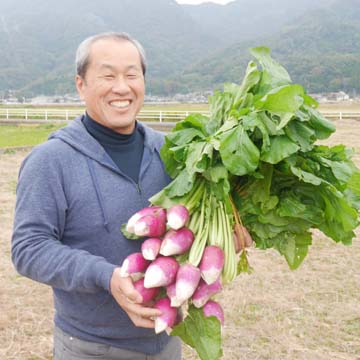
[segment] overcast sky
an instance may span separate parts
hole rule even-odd
[[[180,4],[198,4],[206,2],[211,2],[221,4],[226,4],[234,0],[175,0]]]

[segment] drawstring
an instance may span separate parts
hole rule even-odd
[[[93,163],[89,158],[87,158],[87,162],[90,173],[94,186],[97,197],[101,210],[104,223],[103,224],[105,228],[108,232],[110,232],[108,219],[106,215],[103,198],[99,188],[99,186],[96,175],[94,170]]]

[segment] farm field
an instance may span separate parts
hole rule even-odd
[[[191,111],[189,110],[197,111],[208,110],[208,103],[172,103],[167,103],[155,104],[149,103],[145,103],[142,110],[154,110],[161,111],[159,110],[170,111]],[[341,102],[335,102],[323,103],[319,104],[319,109],[323,111],[360,111],[360,101],[345,101]],[[79,110],[83,110],[84,106],[79,105],[65,104],[57,105],[59,104],[43,105],[21,104],[16,105],[8,104],[0,104],[0,108],[17,108],[42,109],[46,108],[64,110],[64,109]]]
[[[232,284],[226,287],[218,299],[224,307],[225,315],[225,326],[223,330],[223,360],[360,360],[360,227],[352,246],[347,247],[333,242],[319,232],[314,232],[313,245],[310,249],[309,254],[300,268],[294,271],[289,270],[284,259],[274,251],[249,250],[249,259],[254,270],[252,274],[239,276]],[[28,150],[0,152],[0,260],[0,360],[52,360],[52,319],[53,315],[51,290],[47,286],[36,283],[17,274],[12,265],[10,255],[10,244],[15,202],[15,193],[18,169]],[[360,122],[351,120],[336,121],[337,132],[324,143],[332,145],[342,143],[355,148],[355,161],[360,167]],[[196,360],[197,356],[192,350],[184,346],[183,360]]]
[[[66,122],[59,123],[51,122],[44,124],[36,124],[26,123],[25,118],[21,124],[2,124],[0,127],[0,148],[28,146],[33,146],[46,140],[50,133],[63,126],[65,126]],[[152,115],[144,121],[153,121],[159,124],[159,117],[158,112],[161,111],[181,112],[188,111],[208,111],[208,104],[188,104],[181,103],[177,104],[171,104],[145,105],[143,109],[145,111],[154,111],[158,115]],[[360,102],[344,102],[340,103],[334,103],[320,104],[319,110],[323,112],[347,112],[360,113]],[[84,109],[80,107],[70,107],[65,105],[61,107],[52,106],[51,110],[62,110],[62,115],[60,116],[64,121],[64,111],[67,109],[71,111],[75,110],[80,114]],[[40,107],[33,106],[29,107],[34,115],[33,111],[39,110],[39,119],[43,119],[45,107]],[[5,105],[0,105],[0,111],[4,106]],[[1,118],[4,118],[4,113],[0,119],[1,124]],[[169,121],[166,118],[162,121]],[[22,108],[21,104],[17,108]],[[68,119],[72,119],[71,115]],[[177,121],[173,119],[172,121]]]

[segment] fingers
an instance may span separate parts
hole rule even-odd
[[[158,309],[142,306],[144,305],[134,303],[129,301],[123,294],[120,299],[117,300],[119,304],[128,315],[134,324],[139,327],[150,328],[154,328],[155,324],[153,319],[158,316],[162,314]]]
[[[123,278],[123,281],[120,282],[120,289],[129,302],[136,303],[141,303],[142,301],[142,297],[138,291],[134,288],[133,283],[130,277]]]
[[[111,293],[119,305],[127,314],[132,321],[136,326],[147,328],[154,328],[155,324],[154,322],[154,318],[161,315],[161,311],[157,309],[150,307],[149,304],[142,304],[142,297],[136,289],[134,288],[133,283],[130,277],[120,277],[120,268],[116,268],[114,272],[111,281],[110,287]]]
[[[149,319],[154,318],[161,315],[161,311],[155,308],[146,307],[140,304],[137,304],[128,302],[125,306],[127,311],[139,316],[143,318],[147,318]]]
[[[154,320],[150,319],[143,318],[140,316],[133,314],[129,314],[129,318],[131,319],[135,326],[139,327],[148,328],[153,328],[155,327],[155,323]]]
[[[142,298],[138,291],[134,288],[132,280],[130,277],[122,277],[120,274],[120,268],[116,268],[114,271],[113,276],[112,274],[110,289],[111,287],[111,292],[114,296],[114,293],[121,293],[130,301],[128,302],[140,303],[142,302]]]

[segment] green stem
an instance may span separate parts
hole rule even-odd
[[[223,207],[223,204],[221,204],[223,209],[222,208],[223,220],[225,225],[224,234],[224,249],[225,261],[223,271],[223,279],[224,283],[228,283],[234,280],[237,274],[236,256],[233,239],[232,229],[229,216],[228,215]]]
[[[189,221],[188,227],[194,234],[198,232],[199,228],[199,219],[201,214],[200,211],[195,211],[191,216],[190,223]]]
[[[216,206],[214,208],[215,202],[215,201],[212,200],[216,198],[212,194],[210,200],[211,207],[212,213],[211,211],[210,225],[209,236],[208,241],[209,245],[217,245],[218,229],[218,224],[217,212],[218,205],[216,201]]]
[[[201,201],[205,187],[205,180],[201,179],[199,179],[198,183],[200,184],[195,187],[189,194],[189,199],[184,205],[186,206],[190,213],[192,213],[194,209],[198,206]]]
[[[205,207],[207,192],[205,188],[203,195],[199,224],[199,230],[196,235],[189,254],[189,263],[196,266],[200,263],[205,246],[206,245],[209,231],[209,220],[206,221]]]
[[[221,206],[221,202],[219,202],[219,205],[217,209],[218,228],[217,231],[217,238],[216,245],[223,249],[224,247],[224,228],[225,224],[224,222],[222,210]]]

